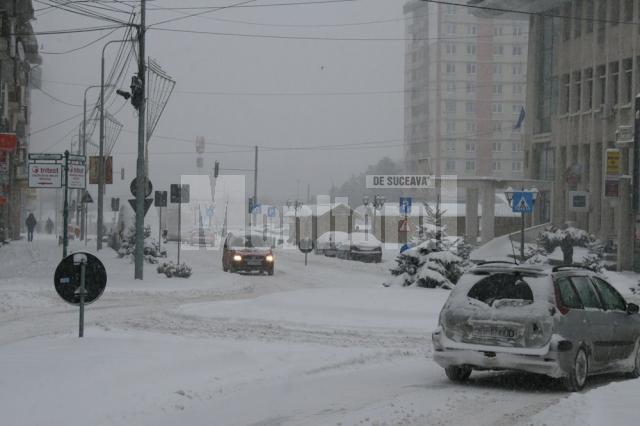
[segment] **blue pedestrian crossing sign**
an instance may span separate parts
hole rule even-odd
[[[534,200],[533,199],[533,193],[528,191],[521,191],[519,192],[514,192],[512,202],[512,211],[515,213],[531,213],[533,209]]]
[[[268,209],[268,217],[272,218],[276,216],[276,208],[274,206],[270,206]]]
[[[260,204],[256,204],[253,208],[252,213],[255,214],[261,214],[261,206]]]
[[[402,214],[407,215],[411,213],[412,202],[412,198],[410,197],[400,197],[399,204],[399,208],[400,214]]]

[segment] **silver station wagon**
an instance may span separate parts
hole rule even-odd
[[[554,378],[561,378],[569,391],[582,390],[589,375],[616,372],[626,373],[635,378],[640,377],[640,318],[637,305],[626,301],[621,294],[600,275],[584,268],[569,266],[546,269],[530,266],[493,262],[479,265],[464,275],[451,293],[440,314],[438,327],[433,333],[434,360],[445,369],[446,374],[452,381],[466,381],[473,370],[516,370],[547,375]]]

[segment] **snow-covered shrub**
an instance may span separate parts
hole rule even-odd
[[[157,264],[160,258],[166,257],[167,253],[165,249],[161,249],[157,241],[151,237],[151,228],[147,224],[144,229],[144,257],[145,261],[151,264]],[[118,256],[121,258],[128,256],[133,256],[135,249],[135,227],[131,227],[123,237],[122,241],[118,250]]]
[[[174,277],[189,278],[192,274],[192,268],[185,263],[181,263],[177,265],[172,262],[164,262],[157,267],[157,272],[161,274],[165,274],[169,278]]]
[[[550,226],[538,236],[538,245],[543,248],[548,253],[552,253],[556,247],[560,247],[563,253],[563,264],[573,264],[573,247],[586,247],[595,242],[595,238],[586,231],[570,226],[562,229],[552,226]]]

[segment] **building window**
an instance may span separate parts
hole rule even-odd
[[[597,74],[598,82],[596,96],[596,104],[602,106],[605,104],[606,84],[606,65],[601,65],[597,67]]]
[[[492,145],[492,152],[502,152],[502,143],[500,142],[493,142]]]
[[[475,83],[471,82],[467,82],[466,85],[466,92],[470,94],[475,93]]]
[[[465,167],[467,171],[474,171],[475,169],[475,160],[466,160],[466,162]]]
[[[446,166],[445,166],[447,171],[454,171],[455,169],[455,160],[447,160],[446,162]]]
[[[492,170],[495,171],[500,171],[501,169],[501,161],[493,161],[492,164]]]
[[[622,81],[623,87],[622,86],[623,98],[622,102],[626,104],[631,102],[633,97],[632,93],[633,87],[633,63],[632,58],[628,58],[623,60],[623,77]]]
[[[467,34],[470,35],[476,35],[477,31],[477,27],[474,25],[468,25],[467,28]]]
[[[501,36],[503,34],[503,30],[502,26],[495,26],[494,29],[494,36]]]
[[[474,44],[467,44],[467,54],[470,55],[475,55],[476,53],[476,45]]]
[[[522,64],[514,64],[512,68],[512,74],[515,75],[522,75],[523,71],[523,67]]]
[[[613,62],[609,64],[610,86],[610,91],[609,95],[611,100],[611,105],[618,105],[619,99],[619,62]]]
[[[466,113],[474,113],[475,111],[475,102],[471,101],[467,101],[465,105],[465,109]]]
[[[574,38],[578,38],[581,36],[582,28],[582,0],[576,0],[575,3],[574,7],[575,7],[573,16],[576,18],[573,23],[574,27]]]
[[[450,93],[454,93],[456,89],[456,83],[454,82],[448,81],[450,82],[446,82],[446,92]]]
[[[513,29],[513,36],[521,36],[522,34],[522,27],[520,26],[514,26]]]
[[[522,47],[520,46],[513,46],[512,53],[514,56],[518,56],[522,55]]]
[[[492,106],[492,112],[495,113],[502,113],[503,109],[502,107],[502,103],[493,103]]]
[[[522,162],[520,161],[514,161],[512,164],[512,171],[516,172],[520,172],[522,169]]]
[[[633,0],[624,0],[624,22],[632,22],[633,20]]]
[[[445,48],[446,54],[451,55],[455,55],[456,51],[456,45],[451,43],[447,43],[445,46]]]
[[[570,109],[570,74],[566,74],[562,76],[561,100],[562,98],[561,111],[563,113],[568,113]]]
[[[578,71],[573,73],[573,86],[574,90],[573,94],[573,98],[572,112],[576,112],[581,110],[581,94],[582,96],[581,87],[581,73],[582,72]]]
[[[609,0],[610,6],[610,12],[609,17],[610,25],[613,26],[617,26],[620,19],[620,0]]]
[[[585,106],[587,110],[591,110],[593,106],[593,68],[589,68],[584,71],[584,96]]]
[[[502,65],[500,64],[493,64],[493,73],[496,74],[502,74]]]
[[[467,74],[476,74],[476,63],[467,63],[466,67],[467,69]]]
[[[597,40],[599,43],[603,43],[605,39],[606,20],[601,18],[607,16],[607,3],[604,1],[599,1],[598,4],[597,15],[600,19],[597,22]]]
[[[501,96],[502,94],[502,84],[493,84],[493,89],[492,91],[494,96]]]
[[[586,13],[585,20],[586,18],[585,25],[585,32],[588,34],[592,33],[594,28],[593,24],[594,14],[594,0],[585,0],[585,15]]]
[[[447,30],[447,34],[455,34],[456,32],[456,25],[451,23],[449,23],[446,28]]]
[[[445,112],[448,113],[455,113],[456,111],[456,101],[452,100],[446,100],[445,103]]]
[[[451,135],[455,133],[455,122],[453,121],[447,121],[446,124],[446,133],[449,135]]]
[[[469,152],[475,152],[476,150],[476,148],[475,143],[466,143],[466,151]]]
[[[453,141],[448,141],[446,145],[446,148],[448,152],[454,152],[456,151],[455,142]]]
[[[446,63],[446,73],[449,74],[454,74],[455,72],[455,63]]]
[[[467,121],[466,124],[466,132],[470,134],[468,135],[471,135],[476,132],[477,126],[475,121]]]
[[[513,87],[512,91],[514,95],[520,95],[522,94],[524,89],[522,84],[515,84]]]
[[[493,121],[492,124],[492,128],[493,132],[501,132],[502,130],[502,122],[500,121]]]
[[[495,46],[494,47],[494,55],[503,55],[504,51],[504,49],[503,45],[497,45]]]
[[[569,3],[564,6],[562,14],[563,14],[562,26],[563,30],[563,40],[566,41],[570,39],[571,35],[571,26],[572,20],[570,19],[571,15],[571,4]]]
[[[512,143],[512,152],[521,152],[522,150],[522,144],[520,143]]]
[[[447,15],[455,15],[456,11],[456,5],[447,5],[446,12]]]

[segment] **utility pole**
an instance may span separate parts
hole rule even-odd
[[[144,206],[146,185],[145,164],[145,130],[146,82],[145,61],[146,7],[146,0],[141,0],[141,18],[140,25],[138,29],[139,53],[138,76],[139,85],[138,89],[141,96],[141,100],[138,110],[138,144],[136,181],[137,185],[136,192],[136,213],[135,226],[136,230],[135,261],[135,279],[143,280],[144,240],[144,217],[145,211]],[[133,92],[131,96],[137,96]]]
[[[258,147],[256,144],[255,149],[255,153],[254,174],[254,193],[253,197],[254,201],[254,206],[258,204],[258,197],[257,199],[258,193]]]

